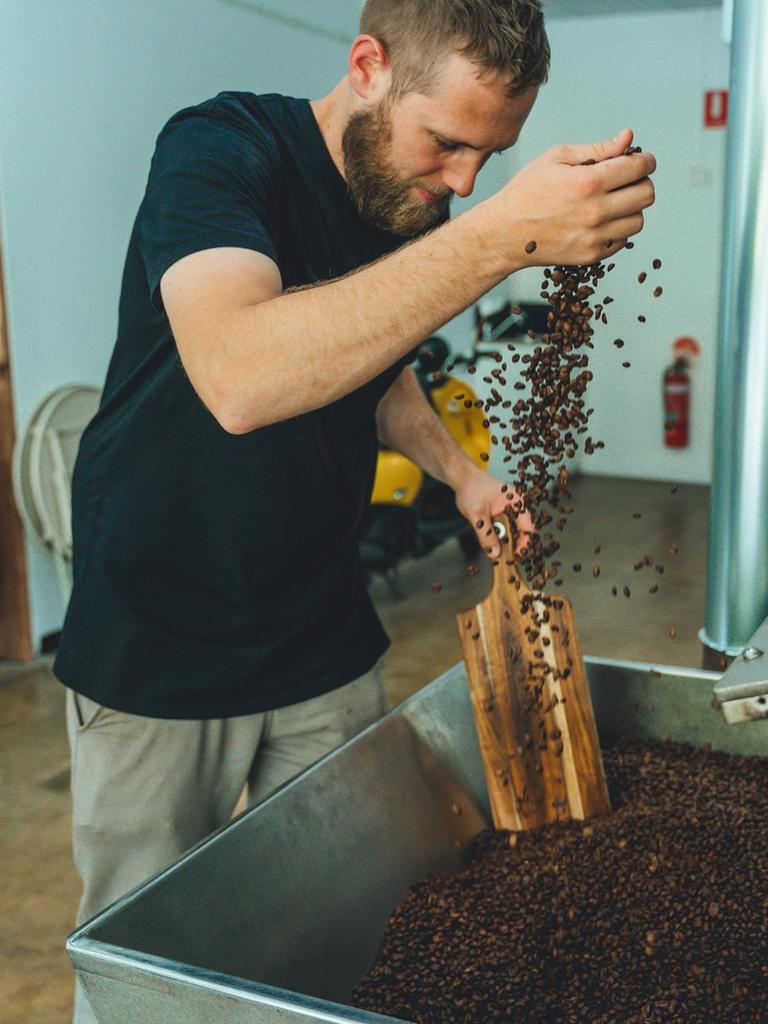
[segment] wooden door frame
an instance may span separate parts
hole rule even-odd
[[[12,481],[12,458],[15,435],[14,407],[3,271],[2,246],[0,238],[0,657],[23,661],[31,660],[34,655],[31,632],[26,554],[24,532],[14,499]]]

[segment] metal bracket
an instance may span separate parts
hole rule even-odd
[[[740,656],[735,659],[714,687],[714,696],[716,703],[720,708],[726,721],[730,724],[736,724],[768,718],[768,653],[768,619],[766,619],[752,637],[749,644]]]

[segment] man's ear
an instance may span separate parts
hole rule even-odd
[[[348,76],[351,87],[359,98],[369,103],[378,103],[388,91],[391,83],[391,66],[386,48],[379,40],[369,35],[360,35],[354,41],[350,50],[348,61]]]

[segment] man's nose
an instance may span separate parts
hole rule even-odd
[[[466,163],[457,164],[444,168],[441,177],[444,185],[461,198],[466,198],[472,193],[477,175],[479,171],[479,167]]]

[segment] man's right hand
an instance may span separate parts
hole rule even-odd
[[[655,202],[654,188],[649,176],[657,166],[652,153],[623,154],[632,143],[633,133],[627,128],[613,139],[602,143],[554,147],[527,165],[499,192],[488,201],[498,227],[500,244],[508,253],[511,267],[518,268],[522,261],[532,266],[592,264],[622,249],[629,237],[643,230],[643,211]],[[525,253],[529,241],[536,241],[533,253]],[[585,161],[595,161],[585,167]],[[512,239],[514,251],[509,249]]]

